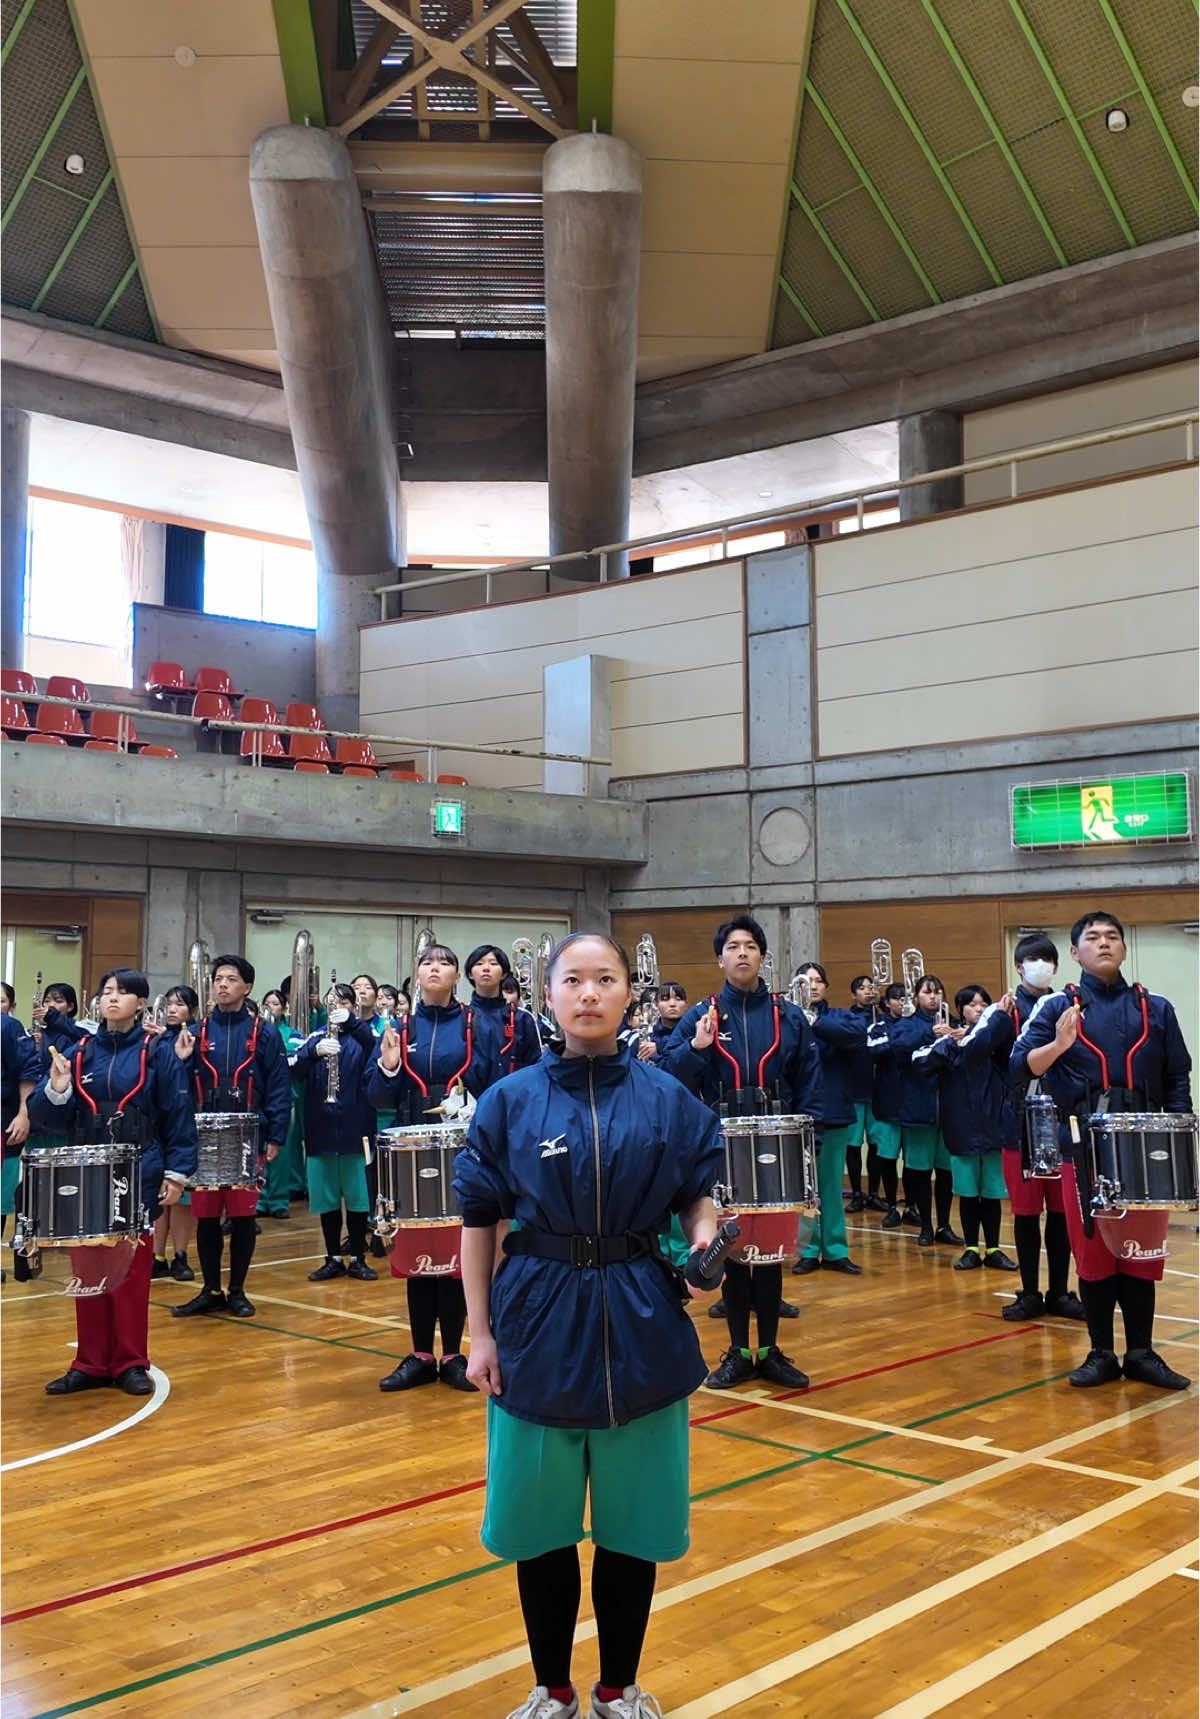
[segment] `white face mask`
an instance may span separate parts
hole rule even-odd
[[[1026,984],[1035,989],[1041,989],[1049,986],[1056,972],[1056,965],[1044,959],[1034,959],[1022,962],[1020,970]]]

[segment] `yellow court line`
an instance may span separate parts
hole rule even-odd
[[[980,1690],[998,1677],[1136,1598],[1170,1576],[1178,1573],[1179,1557],[1194,1557],[1200,1548],[1200,1542],[1193,1542],[1116,1582],[957,1671],[880,1713],[876,1719],[924,1719]]]
[[[1180,1480],[1197,1472],[1195,1463],[1087,1512],[878,1611],[870,1612],[847,1627],[754,1670],[672,1711],[672,1719],[709,1719],[842,1654],[883,1638],[885,1633],[946,1603],[1154,1500]],[[1186,1546],[1166,1560],[1172,1573],[1191,1552]],[[914,1713],[937,1711],[935,1707],[912,1709]]]
[[[392,1318],[385,1318],[301,1302],[297,1300],[262,1294],[256,1291],[254,1297],[256,1305],[280,1306],[313,1314],[318,1317],[342,1319],[360,1324],[395,1329],[398,1325],[407,1328],[407,1320],[398,1315]]]
[[[1115,1431],[1133,1422],[1179,1405],[1179,1398],[1167,1397],[1086,1428],[1077,1429],[1025,1454],[1013,1455],[915,1495],[910,1494],[860,1514],[656,1593],[652,1608],[655,1613],[678,1605],[870,1528],[880,1526],[972,1489],[981,1482],[1008,1474],[1083,1441]],[[521,1646],[425,1683],[348,1715],[346,1719],[392,1719],[528,1664],[527,1648]],[[594,1619],[579,1624],[574,1638],[579,1644],[595,1636]],[[1132,1492],[1104,1507],[1114,1512],[1134,1507],[1128,1501],[1139,1496]],[[874,1633],[875,1617],[863,1623],[867,1635]],[[1164,1491],[1169,1481],[1145,1483]],[[811,1411],[831,1420],[839,1418],[821,1411]]]

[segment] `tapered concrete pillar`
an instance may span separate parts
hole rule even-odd
[[[29,412],[5,407],[0,414],[0,590],[0,659],[5,667],[21,669],[24,665],[24,620],[27,572],[26,557],[30,422]]]
[[[604,134],[582,133],[559,140],[545,154],[543,168],[546,316],[547,411],[550,547],[552,554],[596,547],[628,537],[632,461],[642,186],[641,157],[627,142]],[[571,578],[600,580],[599,557],[569,569]],[[626,557],[612,557],[606,572],[610,579],[627,575]]]
[[[268,129],[256,139],[251,152],[250,185],[293,440],[319,575],[321,618],[317,652],[317,701],[331,726],[357,728],[357,623],[367,609],[378,619],[378,606],[364,603],[361,588],[339,593],[331,581],[387,583],[404,560],[403,504],[394,434],[392,400],[393,341],[349,154],[341,140],[318,128],[287,125]]]
[[[962,419],[960,414],[948,411],[932,410],[900,418],[898,440],[899,474],[902,478],[961,464],[963,459]],[[961,476],[922,485],[914,485],[900,491],[900,514],[902,521],[962,508],[964,490]]]

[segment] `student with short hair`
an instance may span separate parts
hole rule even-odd
[[[891,1042],[890,1032],[892,1025],[903,1017],[906,993],[903,985],[897,982],[886,986],[868,1030],[867,1047],[872,1063],[871,1131],[878,1159],[886,1206],[881,1228],[887,1230],[899,1228],[905,1220],[900,1207],[898,1162],[901,1148],[902,1126],[899,1119],[903,1103],[903,1091],[900,1069]]]
[[[479,1071],[487,1085],[536,1062],[543,1052],[533,1016],[502,995],[502,983],[512,975],[511,961],[505,951],[495,944],[477,946],[468,956],[464,968],[464,976],[472,988],[471,1006],[474,1016]]]
[[[178,1282],[193,1282],[195,1273],[187,1258],[188,1247],[195,1232],[195,1217],[191,1209],[191,1192],[185,1188],[177,1203],[162,1212],[154,1224],[152,1280],[169,1277]],[[173,1048],[178,1059],[189,1067],[193,1043],[191,1027],[199,1008],[199,999],[195,990],[187,985],[178,985],[167,991],[163,999],[165,1020],[162,1036]],[[168,1241],[172,1252],[171,1260],[167,1260]]]
[[[913,1014],[888,1023],[887,1034],[899,1071],[901,1140],[906,1196],[916,1205],[921,1221],[916,1245],[926,1247],[939,1243],[962,1246],[963,1238],[952,1229],[951,1220],[953,1190],[950,1159],[939,1126],[937,1086],[912,1073],[912,1054],[935,1040],[934,1028],[945,996],[944,985],[935,974],[922,974],[915,984]],[[936,1197],[936,1224],[934,1228],[935,1170],[937,1174]]]
[[[857,1112],[853,1093],[859,1059],[867,1056],[867,1035],[870,1022],[869,1012],[829,1007],[827,971],[818,962],[801,962],[796,974],[807,981],[814,1019],[810,1024],[820,1057],[823,1104],[823,1134],[817,1157],[819,1212],[801,1256],[791,1270],[801,1276],[822,1268],[847,1275],[859,1275],[863,1269],[849,1257],[842,1190],[847,1149],[857,1123],[861,1140],[862,1112]]]
[[[288,1057],[289,1066],[302,1082],[309,1208],[319,1218],[325,1246],[325,1262],[308,1275],[312,1283],[347,1276],[373,1282],[378,1275],[366,1262],[371,1206],[362,1141],[374,1142],[376,1117],[365,1099],[365,1080],[377,1046],[371,1021],[356,1014],[356,988],[340,984],[331,987],[330,998],[342,1006],[330,1015],[329,1024],[308,1036]],[[341,1236],[344,1203],[350,1266],[343,1264]]]

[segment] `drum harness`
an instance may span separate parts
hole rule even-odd
[[[505,1032],[500,1046],[499,1059],[502,1065],[506,1055],[509,1059],[508,1073],[516,1072],[515,1043],[517,1024],[517,1009],[511,1002],[506,1008]]]
[[[468,1007],[463,1010],[464,1019],[465,1059],[460,1067],[443,1086],[443,1096],[451,1091],[456,1083],[465,1075],[472,1061],[473,1053],[474,1016],[472,1008]],[[429,1098],[430,1086],[416,1072],[409,1059],[408,1016],[400,1024],[399,1035],[402,1067],[417,1088],[421,1098]],[[432,1056],[436,1038],[436,1021],[430,1044],[430,1077],[432,1081]]]
[[[260,1019],[255,1015],[247,1040],[246,1054],[227,1085],[223,1085],[218,1071],[206,1053],[213,1048],[208,1032],[209,1022],[207,1016],[201,1026],[198,1047],[199,1060],[212,1077],[213,1107],[218,1112],[224,1110],[228,1113],[248,1112],[254,1109],[254,1073],[248,1075],[244,1099],[240,1087],[241,1078],[254,1062],[258,1046]],[[205,1109],[204,1081],[201,1073],[196,1073],[195,1080],[198,1108]]]
[[[157,1035],[145,1032],[140,1046],[137,1081],[120,1101],[113,1102],[111,1098],[97,1100],[84,1088],[82,1074],[85,1053],[93,1041],[89,1038],[78,1043],[73,1059],[73,1079],[76,1092],[86,1108],[86,1115],[73,1123],[69,1136],[71,1145],[111,1143],[133,1144],[145,1148],[152,1135],[150,1116],[142,1106],[135,1106],[130,1114],[131,1126],[127,1132],[125,1121],[127,1106],[146,1086],[149,1050]],[[110,1059],[109,1083],[111,1091],[112,1063]]]
[[[777,993],[771,993],[773,1037],[770,1044],[758,1064],[754,1091],[756,1100],[765,1112],[767,1106],[767,1091],[764,1077],[767,1064],[781,1046],[781,998]],[[719,1055],[733,1071],[734,1110],[736,1114],[754,1114],[746,1109],[741,1067],[737,1058],[721,1043],[719,1030],[720,1010],[718,999],[715,995],[708,998],[707,1007],[717,1011],[718,1030],[714,1038],[714,1043]],[[722,1109],[729,1108],[723,1102]]]
[[[1081,1010],[1076,1039],[1096,1057],[1100,1068],[1101,1084],[1097,1101],[1092,1105],[1089,1090],[1085,1096],[1085,1110],[1075,1113],[1086,1126],[1087,1115],[1105,1113],[1112,1109],[1118,1112],[1134,1111],[1145,1107],[1145,1101],[1140,1101],[1133,1070],[1134,1058],[1148,1040],[1150,1030],[1149,1009],[1149,994],[1143,984],[1135,983],[1131,988],[1138,1001],[1142,1026],[1141,1033],[1125,1056],[1125,1086],[1111,1086],[1109,1061],[1103,1049],[1085,1035],[1082,1022],[1086,1000],[1079,986],[1072,982],[1064,986],[1064,996]],[[1091,1239],[1095,1234],[1094,1205],[1096,1191],[1093,1185],[1090,1154],[1082,1152],[1076,1161],[1076,1185],[1081,1204],[1085,1234]]]

